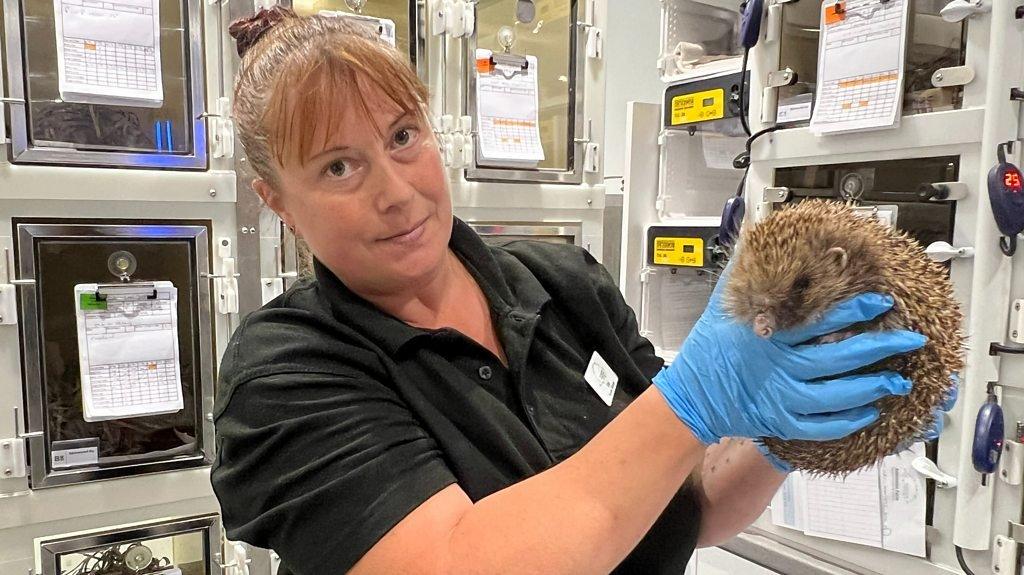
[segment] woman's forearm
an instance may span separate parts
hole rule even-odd
[[[750,525],[763,511],[787,476],[772,467],[751,440],[727,438],[720,443],[707,448],[700,474],[702,513],[701,529],[698,545],[704,547],[717,545],[729,539]]]
[[[608,573],[630,552],[658,518],[703,454],[703,447],[668,408],[653,386],[576,454],[555,467],[477,502],[462,518],[450,535],[449,573]]]

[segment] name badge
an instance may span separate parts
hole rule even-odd
[[[618,381],[618,376],[601,356],[595,351],[589,363],[584,376],[585,380],[599,396],[606,405],[611,406]]]

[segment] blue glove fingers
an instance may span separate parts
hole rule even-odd
[[[902,330],[863,333],[842,341],[828,344],[799,346],[784,354],[782,358],[783,366],[791,376],[805,380],[810,380],[853,371],[873,364],[888,357],[913,351],[924,346],[927,341],[926,337],[915,332]]]
[[[950,375],[954,384],[948,391],[943,401],[933,412],[933,420],[932,427],[921,437],[925,441],[931,441],[938,438],[944,428],[946,413],[954,407],[958,397],[959,376],[955,373]]]
[[[805,415],[838,412],[868,405],[888,395],[906,395],[911,390],[911,382],[895,372],[881,372],[872,374],[856,375],[821,382],[809,383],[799,382],[790,387],[779,392],[784,407],[789,411]]]
[[[863,406],[852,409],[829,414],[805,415],[795,415],[790,422],[792,427],[788,430],[782,430],[788,435],[782,439],[797,439],[821,441],[841,439],[861,429],[877,420],[879,413],[875,407]]]
[[[945,412],[937,409],[933,414],[932,426],[922,436],[922,440],[927,441],[933,441],[939,437],[944,428],[944,424]]]
[[[788,345],[796,345],[817,337],[839,331],[857,323],[873,319],[890,310],[894,303],[891,296],[875,293],[865,293],[846,300],[837,304],[824,313],[823,318],[815,322],[776,333],[772,338]]]

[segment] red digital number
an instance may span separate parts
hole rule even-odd
[[[1005,186],[1014,190],[1020,190],[1022,186],[1021,175],[1018,171],[1013,170],[1011,171],[1007,171],[1004,176],[1004,184]]]

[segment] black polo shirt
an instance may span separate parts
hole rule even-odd
[[[649,385],[664,363],[640,334],[634,317],[605,268],[579,247],[518,240],[500,248],[488,246],[463,222],[456,220],[450,245],[481,286],[508,359],[507,369],[491,352],[452,329],[426,330],[412,327],[384,313],[351,292],[324,266],[316,265],[316,280],[298,285],[247,317],[231,339],[222,362],[215,416],[218,450],[211,476],[229,538],[275,549],[291,572],[301,575],[345,572],[388,531],[417,506],[448,485],[456,482],[475,501],[542,471],[575,453]],[[684,487],[617,573],[681,574],[694,548],[700,520],[699,502],[692,488]],[[582,376],[596,350],[620,378],[611,406],[607,406]]]

